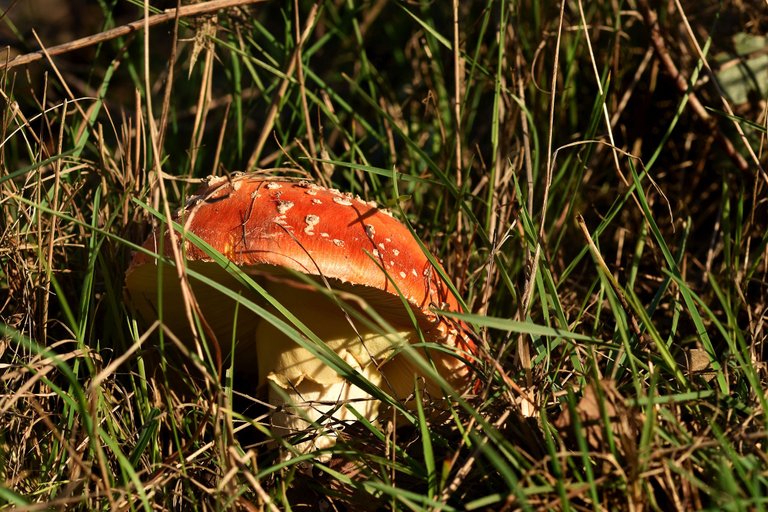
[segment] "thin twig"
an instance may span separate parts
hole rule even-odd
[[[524,162],[528,195],[527,200],[527,206],[528,212],[532,215],[533,210],[534,192],[533,171],[530,129],[528,123],[528,117],[524,112],[520,116],[524,155]],[[527,106],[525,92],[525,78],[522,71],[520,71],[516,81],[518,89],[518,94],[522,106]],[[515,65],[519,70],[524,70],[524,61],[521,49],[517,48],[515,58]],[[526,243],[526,261],[530,263],[530,248]]]
[[[212,0],[207,2],[185,6],[178,9],[167,9],[162,13],[150,16],[146,20],[142,19],[96,34],[48,48],[46,53],[50,56],[55,56],[91,46],[132,33],[136,31],[173,20],[177,17],[192,17],[232,7],[269,1],[267,0]],[[42,50],[18,56],[7,62],[0,62],[0,70],[25,65],[43,58],[45,54]]]
[[[198,152],[203,143],[203,139],[208,115],[210,111],[210,105],[212,94],[212,87],[214,63],[214,52],[208,35],[204,35],[204,58],[202,71],[201,75],[203,80],[199,92],[195,118],[193,126],[191,145],[189,152],[190,156],[189,173],[190,176],[194,175],[194,171],[197,161]]]
[[[553,173],[553,154],[554,116],[557,94],[556,95],[559,64],[560,47],[564,21],[565,0],[561,0],[559,20],[552,70],[550,93],[549,125],[548,134],[546,172],[541,209],[539,233],[537,239],[532,263],[530,269],[521,308],[519,312],[520,320],[524,321],[529,312],[535,287],[536,277],[541,256],[542,245],[544,240],[546,227],[546,216],[549,197],[549,191],[551,186]],[[521,336],[519,347],[519,354],[522,365],[526,373],[526,384],[529,389],[532,384],[530,348]]]
[[[307,98],[307,94],[303,70],[302,55],[302,48],[303,44],[302,39],[299,9],[299,0],[294,0],[294,21],[296,33],[296,48],[295,57],[296,73],[300,91],[300,96],[302,111],[306,128],[306,133],[309,150],[311,156],[310,160],[314,169],[316,177],[320,175],[320,171],[317,162],[317,153]]]
[[[52,61],[50,52],[45,48],[43,46],[35,30],[33,28],[32,34],[42,49],[40,54],[47,59],[54,73],[58,77],[59,82],[82,117],[85,124],[81,127],[81,131],[85,128],[88,123],[88,117],[79,102],[74,101],[76,98],[60,71],[54,62]],[[80,139],[81,133],[78,133],[78,142]]]
[[[457,188],[461,189],[462,181],[462,160],[461,131],[461,101],[463,81],[463,70],[460,43],[459,20],[459,0],[453,0],[453,38],[454,90],[454,109],[456,136],[455,152],[456,164]]]
[[[462,168],[461,121],[461,104],[462,88],[464,79],[460,44],[459,21],[459,0],[453,0],[453,54],[454,76],[454,100],[455,144],[456,174],[456,188],[461,191],[463,185]],[[457,211],[457,229],[455,243],[458,247],[462,247],[461,238],[462,211],[459,207]]]
[[[173,29],[171,47],[171,51],[168,63],[168,74],[165,86],[165,90],[163,99],[161,115],[159,126],[158,143],[158,147],[164,147],[164,142],[167,128],[170,105],[171,94],[174,82],[174,71],[177,57],[178,43],[178,35],[180,16],[180,4],[181,0],[177,0],[177,4],[176,15],[173,20]]]
[[[319,2],[316,2],[313,6],[306,18],[306,23],[303,31],[295,49],[289,60],[289,64],[278,90],[274,97],[255,147],[248,161],[246,170],[250,171],[255,169],[259,161],[259,158],[268,138],[272,132],[277,116],[281,100],[284,96],[290,83],[293,81],[293,75],[295,71],[297,62],[297,56],[300,55],[301,48],[308,38],[317,16],[319,8]]]
[[[619,160],[612,128],[611,120],[607,106],[607,99],[601,83],[601,78],[597,66],[590,38],[588,26],[584,12],[583,5],[583,1],[577,1],[580,18],[583,26],[583,32],[598,90],[600,94],[604,119],[606,124],[606,129],[609,139],[616,172],[625,186],[628,187],[629,183],[627,179],[621,171],[621,166]]]

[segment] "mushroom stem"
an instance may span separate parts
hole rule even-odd
[[[313,422],[324,427],[314,441],[307,441],[296,446],[301,453],[334,446],[339,428],[343,428],[343,422],[357,420],[356,415],[348,408],[352,408],[363,417],[375,421],[380,403],[366,391],[351,383],[324,362],[263,319],[256,329],[259,378],[262,383],[266,380],[270,386],[269,402],[279,408],[271,418],[275,433],[282,436],[305,431]],[[377,388],[386,389],[379,367],[401,343],[407,342],[409,331],[383,334],[360,322],[353,324],[351,318],[345,314],[339,304],[318,290],[308,291],[305,285],[302,289],[282,281],[267,283],[266,289],[283,307],[292,312],[316,335],[359,374]]]
[[[321,384],[307,377],[287,388],[284,383],[272,373],[270,377],[269,403],[279,408],[272,416],[273,431],[281,437],[304,432],[313,424],[322,425],[315,438],[295,445],[296,450],[301,453],[333,447],[344,422],[356,420],[356,415],[350,411],[349,407],[354,408],[358,415],[367,418],[374,419],[378,414],[379,402],[365,391],[342,378],[328,384]],[[353,358],[346,352],[344,360],[375,386],[381,385],[382,380],[381,375],[374,365],[358,366]]]

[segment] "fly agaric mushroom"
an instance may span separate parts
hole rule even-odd
[[[428,353],[438,373],[459,391],[468,387],[471,372],[460,355],[469,355],[476,350],[463,325],[438,316],[429,308],[460,311],[456,300],[408,229],[384,210],[351,195],[304,182],[276,181],[242,174],[229,178],[211,178],[175,217],[177,221],[251,276],[364,378],[396,398],[404,399],[412,393],[416,375],[424,378],[427,393],[440,394],[440,389],[397,349],[404,343],[420,342],[419,331],[426,341],[445,345],[451,348]],[[271,422],[285,433],[305,429],[309,422],[327,423],[356,419],[340,402],[345,401],[368,420],[375,420],[380,402],[347,380],[269,322],[240,307],[238,323],[234,323],[235,304],[200,284],[192,284],[201,312],[221,343],[237,338],[234,355],[237,373],[258,367],[258,385],[270,384],[269,402],[279,407]],[[158,266],[156,259],[137,252],[126,275],[126,292],[140,315],[146,318],[156,317]],[[216,280],[229,288],[242,290],[242,286],[198,247],[184,239],[182,249],[187,266]],[[179,283],[171,266],[165,264],[163,319],[173,331],[184,333],[185,316],[171,289]],[[360,302],[367,304],[393,328],[386,332],[377,326]],[[161,235],[155,231],[143,245],[154,253],[160,251]],[[334,432],[322,434],[312,444],[319,449],[335,443]],[[166,255],[171,255],[171,240],[165,232],[162,249]],[[298,272],[318,282],[316,286],[296,278]],[[306,443],[298,449],[307,452],[313,445]],[[323,293],[326,286],[341,294]],[[406,300],[413,316],[408,312],[401,296]]]

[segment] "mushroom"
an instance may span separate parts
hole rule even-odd
[[[431,308],[459,311],[458,303],[446,284],[410,231],[390,214],[354,196],[306,182],[276,181],[243,174],[228,178],[212,178],[176,215],[177,221],[255,279],[268,293],[302,322],[360,376],[397,399],[405,399],[414,392],[415,377],[420,376],[427,394],[442,396],[441,388],[400,350],[407,343],[431,342],[451,347],[444,350],[419,350],[432,361],[437,372],[458,391],[466,390],[471,373],[465,361],[477,348],[467,336],[466,325],[436,315]],[[199,283],[193,283],[196,298],[205,318],[222,345],[236,339],[234,354],[237,374],[257,367],[257,386],[269,385],[269,402],[278,407],[271,424],[282,434],[303,430],[313,422],[327,427],[315,440],[297,447],[302,452],[335,444],[333,425],[357,418],[349,409],[374,422],[381,404],[366,391],[345,379],[272,323],[241,307],[234,322],[235,303]],[[135,254],[126,275],[126,294],[139,314],[148,319],[157,317],[158,260],[140,252]],[[180,235],[186,266],[265,304],[263,299],[241,285],[203,250]],[[173,288],[178,288],[178,279],[170,265],[163,265],[164,321],[174,332],[185,333],[185,317]],[[143,246],[156,253],[160,250],[161,234],[153,232]],[[165,232],[162,249],[166,255],[171,255],[171,240]],[[379,317],[389,326],[382,329]]]

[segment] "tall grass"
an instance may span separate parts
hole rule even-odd
[[[762,509],[767,506],[765,360],[768,254],[766,87],[759,79],[765,4],[609,2],[394,2],[248,2],[206,15],[184,17],[0,71],[0,321],[0,502],[15,508],[320,510],[614,510]],[[219,340],[220,360],[211,339],[198,352],[157,322],[137,317],[123,298],[124,271],[150,230],[163,225],[205,177],[240,171],[309,178],[388,206],[442,262],[467,310],[453,315],[473,326],[481,349],[474,363],[481,386],[439,415],[419,396],[414,410],[373,389],[392,411],[385,420],[352,422],[324,457],[303,453],[285,461],[278,454],[302,438],[272,439],[269,405],[237,375],[227,348],[234,340]],[[18,3],[0,21],[11,53],[26,53],[154,15],[176,3],[100,0],[82,23],[51,31],[54,20],[25,18]],[[189,270],[190,280],[237,299],[237,314],[268,317],[350,379],[360,379],[279,304],[275,311]],[[258,293],[258,283],[233,269],[233,278]],[[70,0],[71,13],[85,6]]]

